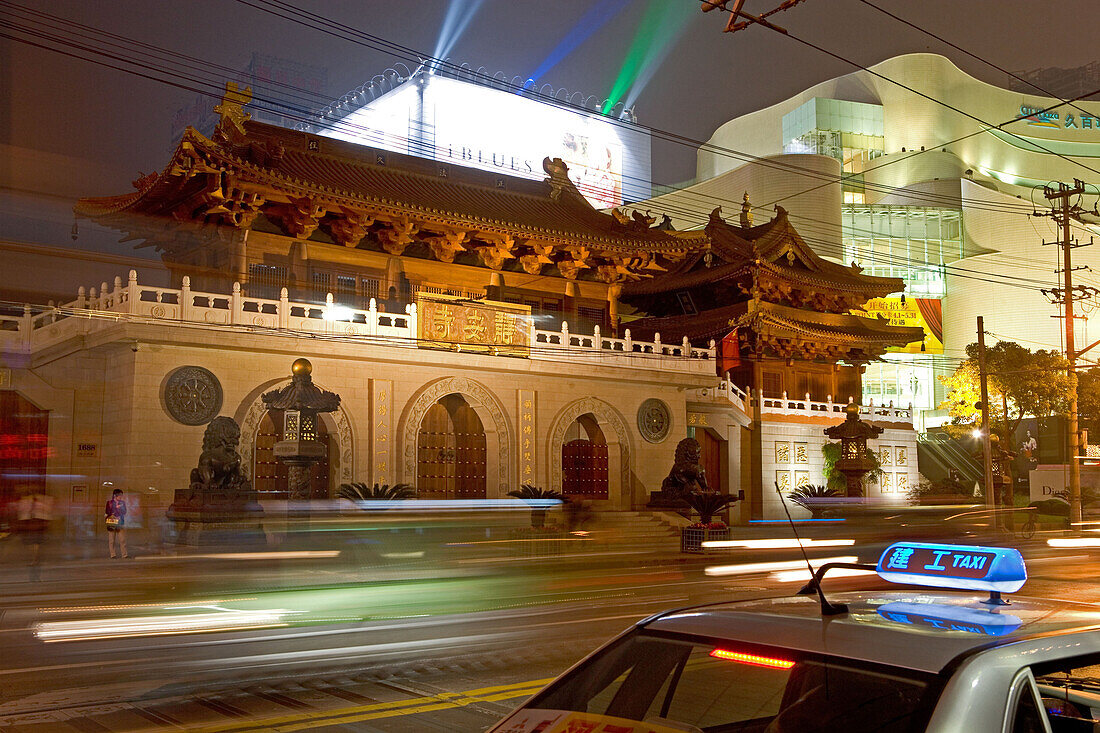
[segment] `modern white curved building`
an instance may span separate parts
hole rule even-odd
[[[1063,326],[1057,309],[1039,289],[1059,286],[1059,248],[1042,244],[1059,239],[1053,221],[1032,214],[1050,211],[1041,187],[1052,182],[1082,179],[1088,188],[1079,205],[1091,211],[1100,197],[1100,102],[1077,102],[1052,109],[1060,100],[999,88],[973,78],[942,55],[911,53],[886,60],[869,69],[822,82],[791,98],[722,124],[698,152],[696,183],[652,201],[653,210],[673,209],[681,226],[719,205],[734,206],[746,190],[753,205],[768,210],[777,202],[789,210],[794,225],[813,238],[816,249],[846,263],[854,261],[875,274],[904,277],[907,297],[939,300],[942,307],[942,350],[933,337],[882,364],[869,366],[864,381],[865,396],[879,401],[914,402],[933,425],[938,385],[934,375],[949,371],[976,337],[976,316],[982,315],[994,339],[1013,340],[1033,348],[1062,348]],[[1093,323],[1085,303],[1085,318],[1077,324],[1078,346],[1100,338],[1100,324]],[[1073,263],[1100,272],[1100,247],[1075,249]],[[1075,284],[1100,286],[1100,273],[1075,271]],[[1100,226],[1075,225],[1075,237],[1086,243]]]

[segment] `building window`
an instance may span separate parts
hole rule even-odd
[[[259,263],[251,263],[248,267],[248,275],[247,294],[251,297],[273,300],[277,300],[280,296],[282,288],[288,286],[288,271],[286,267],[270,265]]]
[[[369,303],[370,298],[380,299],[380,280],[377,278],[362,277],[360,280],[362,298]]]
[[[599,325],[602,330],[606,327],[605,308],[601,307],[578,306],[577,310],[578,322],[575,327],[571,329],[575,332],[587,334],[592,333],[595,326]]]
[[[762,377],[762,382],[761,389],[765,398],[781,398],[783,390],[782,387],[782,375],[778,372],[772,372],[764,371]]]
[[[358,305],[356,288],[357,282],[357,277],[350,275],[336,275],[336,286],[334,294],[334,301],[341,304],[354,307]]]

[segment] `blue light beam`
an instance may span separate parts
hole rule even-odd
[[[451,0],[446,13],[444,19],[433,55],[436,59],[446,59],[482,5],[485,0]]]
[[[529,75],[528,83],[534,83],[543,76],[628,5],[631,0],[605,0],[598,2],[579,19],[577,23],[548,55],[544,61]]]

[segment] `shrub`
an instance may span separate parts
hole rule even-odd
[[[837,499],[844,497],[845,493],[828,486],[818,485],[804,485],[793,490],[787,496],[795,503],[810,511],[812,518],[819,519],[823,517],[830,507],[835,504]]]
[[[342,483],[337,489],[336,496],[356,502],[371,500],[399,500],[416,498],[416,490],[408,484],[400,483],[392,486],[385,484],[374,483],[372,487],[362,482]]]
[[[531,485],[523,484],[520,489],[509,491],[508,495],[528,502],[535,501],[563,501],[563,494],[554,490],[547,490]],[[531,518],[531,527],[536,528],[542,528],[545,523],[547,508],[543,506],[532,507]]]
[[[731,495],[712,492],[693,491],[683,495],[683,499],[693,511],[697,512],[701,516],[698,524],[707,525],[712,524],[712,516],[737,500]]]

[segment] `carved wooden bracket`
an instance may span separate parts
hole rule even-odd
[[[419,225],[403,216],[389,221],[381,220],[389,226],[378,231],[377,236],[384,250],[394,256],[402,255],[407,246],[413,242],[415,234],[419,231]]]
[[[429,237],[424,240],[429,245],[434,257],[443,263],[453,263],[455,256],[467,248],[462,245],[470,238],[470,232],[460,231],[449,231],[440,235]]]
[[[527,243],[533,253],[520,257],[520,263],[524,270],[527,274],[537,275],[541,273],[544,265],[553,263],[551,256],[554,252],[554,246],[549,244]]]
[[[322,222],[322,226],[336,243],[352,248],[357,247],[366,234],[368,229],[375,221],[370,215],[341,207],[341,215],[334,218],[327,219]]]
[[[524,271],[529,274],[534,275],[540,274],[545,263],[543,263],[537,255],[524,255],[519,258],[520,263]]]
[[[512,237],[501,237],[499,238],[486,238],[490,245],[477,248],[477,253],[483,264],[493,270],[501,270],[505,260],[515,258],[516,239]]]
[[[269,208],[266,213],[271,217],[277,219],[283,229],[288,235],[300,240],[308,239],[313,233],[326,212],[325,207],[314,204],[312,200],[307,197],[292,199],[286,204],[278,204]]]

